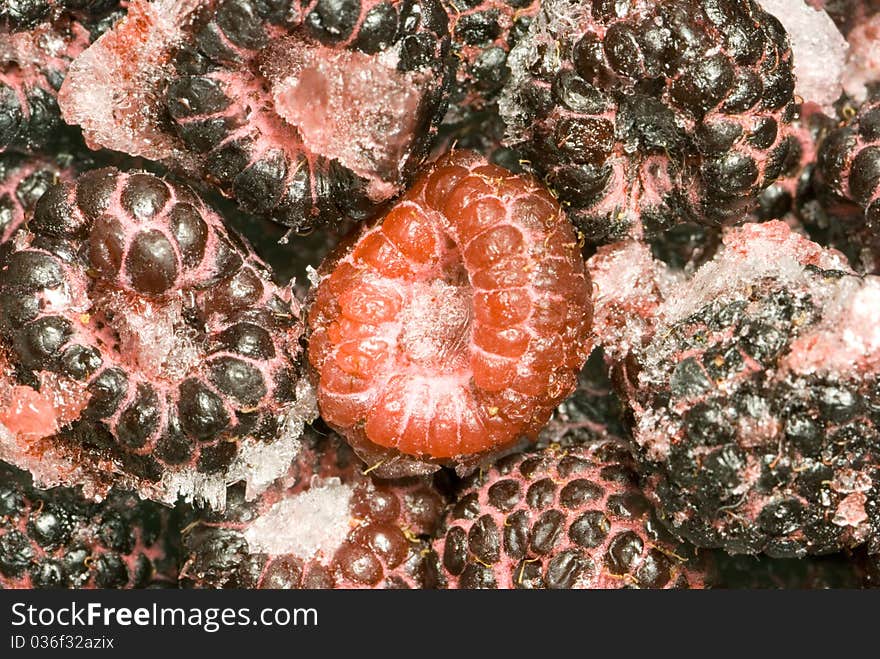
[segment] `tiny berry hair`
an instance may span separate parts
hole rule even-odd
[[[470,152],[454,152],[438,161],[380,223],[362,230],[352,247],[326,265],[309,316],[310,339],[309,358],[318,382],[319,404],[324,419],[348,438],[358,453],[383,476],[398,476],[437,469],[437,464],[455,464],[511,446],[522,436],[534,436],[547,421],[554,407],[574,390],[577,374],[589,353],[591,320],[590,285],[574,230],[553,197],[534,179],[515,175]]]

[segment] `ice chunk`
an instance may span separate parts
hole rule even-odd
[[[849,56],[843,80],[844,90],[856,101],[860,103],[867,99],[867,84],[880,82],[880,14],[876,14],[863,22],[855,26],[848,36],[850,48]]]
[[[827,113],[834,114],[832,105],[841,95],[843,78],[849,46],[833,21],[824,10],[811,8],[804,0],[759,0],[762,7],[782,23],[790,37],[796,83],[795,91],[803,99],[820,105]]]
[[[398,57],[393,50],[374,56],[354,51],[309,45],[299,39],[291,38],[278,45],[284,49],[284,56],[266,58],[281,69],[267,68],[267,76],[272,82],[272,97],[277,114],[298,130],[306,147],[330,160],[334,159],[370,181],[369,196],[376,200],[388,199],[397,191],[393,184],[382,180],[381,175],[386,171],[400,172],[410,151],[410,143],[417,130],[418,112],[427,78],[425,73],[402,72],[397,69]]]
[[[293,555],[303,560],[323,557],[328,561],[332,558],[337,549],[345,540],[351,528],[351,503],[353,487],[334,477],[323,483],[315,482],[309,490],[285,499],[276,504],[266,513],[260,517],[245,531],[244,535],[252,552],[264,552],[270,555]]]
[[[196,10],[205,4],[205,0],[133,0],[126,17],[112,29],[103,35],[72,63],[67,76],[59,92],[59,102],[63,117],[67,123],[81,126],[89,146],[96,149],[102,147],[156,160],[170,159],[177,151],[175,142],[160,126],[161,89],[171,71],[171,58],[176,47],[183,40],[186,27],[194,20]]]

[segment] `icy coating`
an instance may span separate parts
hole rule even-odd
[[[299,373],[301,323],[298,304],[289,288],[276,287],[262,263],[190,189],[144,173],[102,169],[48,189],[0,262],[0,350],[11,366],[0,383],[0,400],[7,402],[0,418],[0,457],[32,471],[39,485],[83,484],[87,496],[101,496],[112,483],[138,489],[141,495],[173,503],[179,494],[223,508],[227,483],[245,479],[252,497],[286,469],[298,450],[303,424],[316,416],[313,391]]]
[[[843,85],[846,92],[858,103],[864,102],[868,95],[868,88],[870,84],[880,82],[880,14],[875,14],[855,26],[846,38],[850,47],[849,56],[843,79]]]
[[[537,172],[558,196],[568,214],[589,240],[600,243],[631,237],[651,236],[686,220],[711,226],[742,221],[743,214],[755,206],[757,194],[779,176],[791,145],[788,127],[794,112],[792,59],[787,37],[781,25],[752,2],[722,3],[706,0],[615,3],[583,3],[571,0],[547,0],[507,60],[512,73],[498,103],[507,128],[506,145],[522,152],[525,166]]]
[[[878,386],[880,382],[880,331],[877,324],[878,278],[855,276],[843,256],[792,232],[786,223],[774,221],[727,231],[722,250],[685,282],[657,292],[648,302],[634,302],[643,337],[641,345],[626,344],[630,337],[612,325],[604,327],[597,341],[610,346],[619,385],[635,415],[634,435],[642,464],[649,474],[647,484],[664,517],[674,529],[699,546],[722,547],[733,553],[766,553],[779,557],[829,553],[865,542],[876,522],[871,502],[877,491]],[[596,276],[596,303],[627,308],[626,295],[617,301],[616,278]],[[645,260],[630,262],[635,275],[650,280],[654,275]]]
[[[793,72],[796,80],[795,91],[803,101],[817,103],[827,114],[834,115],[833,105],[842,92],[842,81],[847,65],[849,46],[833,21],[824,10],[811,8],[805,0],[758,0],[764,10],[774,15],[783,25],[791,41],[793,61]]]
[[[229,508],[222,514],[202,514],[184,533],[185,562],[181,571],[182,585],[203,588],[426,588],[423,566],[429,549],[427,540],[438,528],[446,501],[427,478],[381,483],[362,473],[362,466],[340,438],[332,434],[323,438],[311,433],[304,440],[304,449],[291,463],[288,472],[254,502],[243,501],[240,486],[230,487]]]
[[[60,101],[67,122],[82,125],[89,143],[159,160],[183,171],[195,171],[246,210],[303,232],[320,223],[340,221],[341,215],[360,219],[374,214],[377,205],[400,192],[424,160],[445,106],[445,95],[451,68],[445,15],[435,0],[354,3],[328,6],[317,0],[301,4],[287,0],[272,4],[248,0],[162,0],[152,3],[134,0],[127,17],[79,57],[61,90]]]
[[[337,481],[313,485],[311,489],[280,501],[253,522],[243,534],[251,551],[267,553],[271,556],[290,554],[302,560],[308,560],[317,557],[329,559],[341,545],[350,531],[350,504],[353,492],[350,486]]]
[[[436,163],[381,222],[360,232],[353,247],[326,265],[309,314],[310,340],[309,359],[317,377],[319,405],[324,419],[342,432],[379,475],[392,476],[436,470],[439,462],[458,464],[509,446],[520,438],[534,436],[547,420],[554,407],[574,389],[577,373],[590,351],[589,283],[574,232],[556,202],[535,181],[514,175],[467,152],[455,152]]]
[[[126,17],[115,27],[103,35],[81,56],[74,61],[59,92],[59,102],[64,120],[70,124],[80,125],[90,146],[96,149],[102,147],[156,160],[168,159],[177,155],[174,141],[163,132],[159,114],[159,101],[161,90],[172,70],[171,54],[184,40],[187,27],[194,20],[196,11],[205,4],[204,0],[133,0]]]

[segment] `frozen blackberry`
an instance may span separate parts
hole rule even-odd
[[[795,234],[783,222],[775,221],[728,231],[722,251],[687,280],[670,276],[649,260],[628,259],[632,273],[613,273],[595,256],[590,268],[596,288],[597,337],[614,359],[619,385],[633,414],[633,433],[647,487],[663,518],[675,532],[701,547],[721,547],[732,553],[765,553],[778,558],[825,554],[861,544],[876,534],[880,401],[880,335],[876,316],[880,307],[880,278],[855,276],[841,256]],[[635,331],[600,320],[616,308],[630,314]],[[620,281],[639,277],[654,284],[635,295],[619,287]]]
[[[442,0],[449,18],[449,30],[452,36],[453,55],[458,59],[456,79],[450,97],[450,116],[447,120],[458,121],[474,113],[486,110],[497,111],[493,102],[509,77],[510,71],[506,62],[509,51],[527,32],[540,4],[538,0]]]
[[[65,16],[94,21],[103,19],[115,11],[120,12],[125,0],[5,0],[0,9],[0,26],[4,26],[16,31],[33,29],[42,23],[55,21]]]
[[[4,7],[0,6],[0,152],[10,148],[29,150],[56,146],[63,128],[56,96],[72,61],[96,38],[121,16],[121,11],[114,11],[115,3],[94,3],[94,12],[78,11],[66,11],[60,3],[51,3],[38,0],[12,0]],[[9,20],[8,25],[3,24],[5,10],[7,18],[20,9],[23,20],[27,15],[39,16],[42,22]]]
[[[37,202],[47,189],[61,180],[69,180],[72,175],[71,168],[64,163],[53,159],[7,153],[1,153],[0,158],[0,244],[5,243],[24,222],[26,217],[31,214]]]
[[[271,218],[299,232],[344,216],[361,219],[375,213],[377,206],[399,193],[423,163],[445,108],[451,65],[446,14],[436,0],[311,0],[302,4],[287,0],[268,3],[255,0],[174,0],[134,1],[127,18],[78,59],[60,95],[67,122],[81,124],[90,143],[169,162],[190,173],[194,171],[235,201],[247,212]],[[118,89],[118,78],[135,80],[136,86]],[[97,96],[107,101],[104,109],[93,99]]]
[[[757,194],[780,175],[789,150],[788,126],[794,110],[791,59],[787,36],[778,21],[749,0],[644,0],[610,1],[548,0],[508,59],[512,74],[499,102],[508,130],[508,145],[519,151],[558,196],[573,221],[591,241],[600,242],[656,233],[684,220],[712,226],[739,221],[756,203]]]
[[[309,314],[309,360],[316,377],[320,410],[325,421],[344,435],[378,476],[393,477],[435,471],[439,464],[471,466],[495,452],[509,448],[525,437],[534,437],[559,403],[575,389],[576,377],[590,351],[589,283],[573,229],[556,202],[539,183],[528,177],[514,175],[470,152],[453,152],[430,168],[382,221],[359,232],[350,247],[325,263]]]
[[[269,484],[295,453],[302,424],[314,415],[311,389],[300,373],[300,307],[289,289],[275,285],[261,260],[188,188],[146,173],[101,169],[49,189],[38,202],[30,220],[0,261],[0,352],[11,365],[0,384],[0,456],[33,472],[40,484],[85,484],[87,497],[104,491],[111,482],[139,490],[143,496],[174,502],[179,492],[221,505],[226,484],[245,477],[253,487]]]
[[[85,500],[77,490],[69,488],[36,489],[26,473],[0,463],[0,588],[143,588],[148,586],[176,584],[179,557],[176,518],[172,511],[156,504],[141,501],[133,494],[115,492],[98,504]]]
[[[704,574],[686,563],[679,548],[653,517],[651,505],[639,490],[629,454],[616,443],[606,442],[594,447],[555,445],[504,458],[491,468],[470,478],[447,513],[444,531],[434,546],[440,583],[446,587],[469,589],[496,588],[692,588],[703,587]]]
[[[439,525],[446,502],[428,480],[418,479],[396,482],[375,482],[360,470],[364,467],[339,437],[332,435],[318,439],[295,460],[288,475],[254,502],[246,503],[238,486],[229,494],[230,506],[225,515],[208,515],[188,527],[183,536],[187,558],[181,572],[182,586],[205,588],[420,588],[424,585],[422,566],[429,539]]]

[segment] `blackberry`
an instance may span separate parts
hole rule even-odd
[[[440,583],[449,588],[479,589],[488,588],[702,588],[705,576],[699,568],[684,561],[681,549],[654,519],[650,504],[638,488],[638,479],[627,451],[612,441],[591,447],[576,445],[564,448],[556,444],[504,458],[486,472],[480,472],[467,480],[447,513],[445,527],[435,545],[434,570]]]
[[[141,588],[158,585],[167,586],[176,583],[180,548],[177,541],[177,518],[173,512],[156,504],[141,501],[133,494],[114,492],[100,504],[85,500],[79,491],[70,488],[38,489],[33,486],[29,475],[0,462],[0,588]]]
[[[314,372],[322,417],[348,439],[379,476],[394,477],[434,471],[441,464],[472,466],[492,452],[508,449],[524,436],[534,437],[560,401],[574,390],[575,379],[590,350],[589,284],[573,229],[552,197],[533,179],[512,174],[469,152],[453,152],[430,168],[381,222],[360,231],[350,247],[324,265],[309,313],[309,360]]]
[[[443,113],[451,70],[446,14],[436,0],[354,0],[343,2],[312,0],[300,6],[291,0],[269,3],[248,0],[189,1],[181,3],[164,0],[151,4],[133,3],[128,17],[78,60],[60,95],[66,121],[81,125],[91,143],[174,164],[181,170],[198,174],[249,213],[264,216],[299,231],[346,217],[363,219],[402,190],[423,163]],[[121,90],[108,85],[103,73],[109,68],[138,86]],[[95,111],[94,94],[106,96],[106,112]],[[120,62],[117,53],[124,48],[126,59]]]
[[[67,12],[62,4],[35,0],[14,0],[4,8],[0,8],[0,152],[12,148],[20,150],[43,149],[56,146],[64,132],[57,100],[57,93],[73,60],[122,14],[115,3],[92,3],[94,11]],[[9,21],[9,26],[3,26],[4,10]],[[37,22],[27,17],[38,17]]]
[[[532,167],[556,193],[571,218],[591,241],[604,242],[628,236],[652,235],[684,220],[713,226],[739,221],[755,204],[757,195],[781,174],[790,146],[789,125],[794,112],[791,58],[788,39],[780,23],[751,1],[733,2],[716,0],[608,1],[551,0],[543,5],[529,32],[511,52],[508,62],[513,72],[499,103],[508,129],[508,145],[521,152]]]
[[[494,102],[510,75],[507,60],[508,53],[527,32],[533,18],[539,10],[539,0],[442,0],[448,16],[454,56],[459,60],[455,83],[450,95],[450,116],[446,119],[458,122],[472,114],[482,111],[498,112]]]
[[[661,266],[630,260],[643,279],[655,283],[637,299],[617,284],[635,273],[612,273],[595,260],[590,269],[597,287],[595,306],[627,310],[639,332],[634,341],[624,327],[600,322],[604,311],[597,311],[597,340],[611,350],[618,384],[633,415],[634,438],[647,489],[672,530],[700,547],[721,547],[731,553],[765,553],[776,558],[826,554],[863,543],[875,534],[878,469],[878,352],[880,341],[872,315],[880,298],[880,279],[855,275],[841,257],[793,233],[785,223],[775,221],[728,231],[718,254],[687,281],[665,277]]]
[[[188,527],[183,537],[187,558],[181,571],[181,584],[186,587],[211,588],[421,588],[425,584],[421,565],[428,546],[427,538],[437,529],[444,507],[444,499],[428,480],[415,479],[398,482],[375,482],[361,471],[362,465],[339,437],[331,435],[312,439],[311,444],[293,463],[288,474],[254,502],[245,502],[243,488],[235,485],[229,494],[230,507],[224,515],[207,515]]]
[[[146,173],[101,169],[50,188],[39,200],[29,221],[0,262],[0,349],[11,366],[0,385],[0,431],[11,435],[2,457],[34,472],[40,481],[86,483],[90,493],[101,493],[114,481],[137,489],[144,495],[174,502],[179,491],[221,504],[226,482],[255,477],[259,455],[279,451],[279,457],[295,449],[303,421],[311,419],[314,404],[308,384],[300,375],[300,309],[289,288],[275,286],[263,263],[189,188]]]
[[[31,214],[38,200],[47,189],[61,180],[69,180],[72,175],[71,168],[59,159],[25,156],[3,152],[0,156],[0,244],[5,243],[24,222],[26,217]]]

